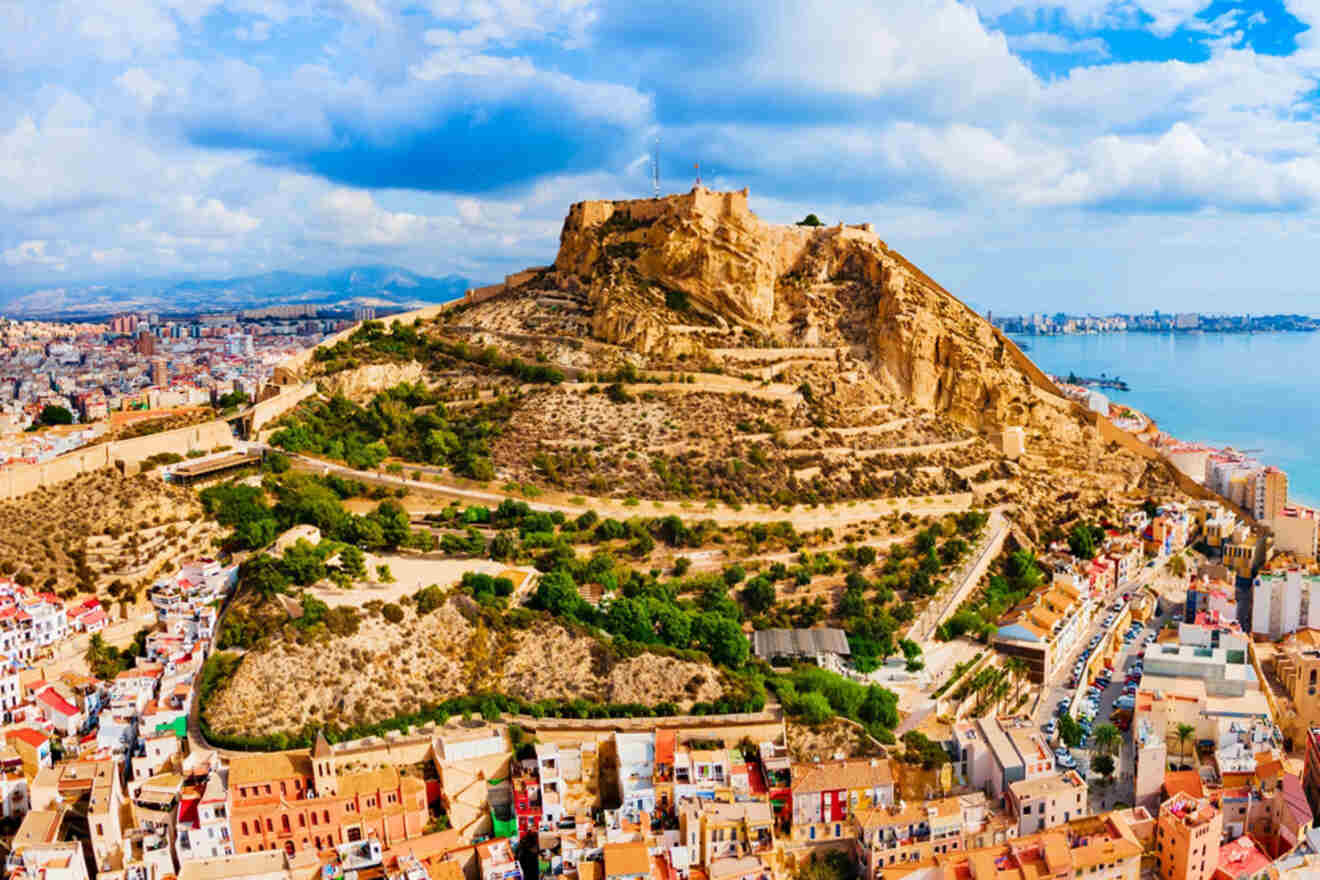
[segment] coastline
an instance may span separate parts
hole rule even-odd
[[[1320,338],[1303,332],[1201,333],[1136,330],[1042,334],[1006,334],[1013,340],[1034,343],[1029,357],[1064,389],[1070,373],[1082,379],[1087,376],[1122,377],[1129,389],[1072,386],[1070,397],[1090,409],[1103,412],[1114,425],[1157,451],[1196,482],[1231,498],[1226,482],[1217,482],[1209,471],[1210,459],[1220,471],[1275,467],[1288,474],[1288,505],[1316,507],[1320,470],[1314,463],[1307,444],[1309,412],[1299,417],[1294,402],[1312,392],[1313,377],[1295,364],[1318,351]],[[1092,394],[1104,399],[1103,409],[1089,404]]]

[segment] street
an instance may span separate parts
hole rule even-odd
[[[1137,580],[1120,589],[1111,590],[1103,600],[1103,605],[1096,609],[1086,631],[1081,635],[1066,659],[1056,665],[1032,718],[1040,726],[1056,714],[1058,703],[1066,697],[1076,700],[1077,688],[1068,688],[1067,683],[1077,659],[1095,634],[1102,632],[1105,619],[1111,614],[1114,602],[1126,591],[1133,594],[1163,574],[1163,567],[1143,568]],[[1120,753],[1114,756],[1116,769],[1113,785],[1104,786],[1099,777],[1091,778],[1089,772],[1092,750],[1088,748],[1070,749],[1077,762],[1077,770],[1087,781],[1090,794],[1090,807],[1093,813],[1112,808],[1115,803],[1131,803],[1133,792],[1131,774],[1125,770],[1124,757],[1130,747],[1130,731],[1123,732]],[[1093,728],[1107,722],[1114,709],[1113,703],[1121,695],[1125,678],[1143,647],[1144,638],[1150,633],[1157,632],[1172,612],[1171,601],[1161,594],[1159,604],[1162,614],[1149,621],[1133,641],[1122,645],[1116,660],[1110,686],[1101,694],[1099,708],[1093,721]],[[1050,740],[1052,747],[1057,747],[1059,742],[1057,732]]]

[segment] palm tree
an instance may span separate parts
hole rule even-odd
[[[1096,727],[1094,733],[1095,749],[1098,753],[1108,755],[1116,755],[1121,748],[1121,736],[1116,726],[1110,723],[1105,723]]]
[[[1025,660],[1019,657],[1010,657],[1005,664],[1005,668],[1016,684],[1015,695],[1015,699],[1020,697],[1021,685],[1027,678],[1029,667]]]
[[[1195,731],[1194,726],[1184,723],[1180,723],[1176,729],[1176,735],[1180,745],[1180,753],[1185,761],[1186,755],[1185,743],[1191,738]]]

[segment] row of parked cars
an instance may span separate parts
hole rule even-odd
[[[1123,681],[1121,693],[1114,701],[1110,720],[1123,731],[1129,730],[1137,690],[1143,673],[1145,649],[1155,641],[1157,634],[1153,631],[1144,636],[1143,646],[1137,654],[1137,660],[1127,672]],[[1076,714],[1083,736],[1079,744],[1083,749],[1089,746],[1091,733],[1105,691],[1114,684],[1114,670],[1112,662],[1107,664],[1094,678],[1080,697],[1082,702]],[[1089,659],[1129,598],[1127,593],[1111,605],[1111,612],[1102,623],[1102,630],[1095,634],[1075,664],[1068,686],[1076,687]],[[1060,744],[1055,753],[1056,762],[1061,768],[1076,769],[1076,760],[1065,745]],[[1122,635],[1124,646],[1129,646],[1142,637],[1144,626],[1135,620]],[[1051,718],[1042,726],[1042,731],[1052,738],[1057,730],[1056,718]],[[1071,706],[1071,698],[1063,698],[1056,707],[1056,716],[1065,715]]]

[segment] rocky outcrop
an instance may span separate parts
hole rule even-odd
[[[991,429],[1011,424],[1077,428],[1074,412],[1047,377],[986,321],[884,243],[868,226],[805,227],[767,224],[749,210],[746,191],[719,193],[697,187],[689,193],[660,199],[585,202],[572,205],[564,224],[551,282],[585,292],[591,311],[591,330],[597,338],[661,359],[701,355],[700,337],[674,329],[700,319],[718,325],[731,324],[781,345],[850,345],[883,387],[972,428]]]
[[[404,382],[415,383],[422,380],[426,372],[422,364],[413,361],[406,363],[387,363],[371,364],[330,374],[321,378],[319,382],[322,391],[329,395],[339,394],[352,399],[357,399],[375,394]]]

